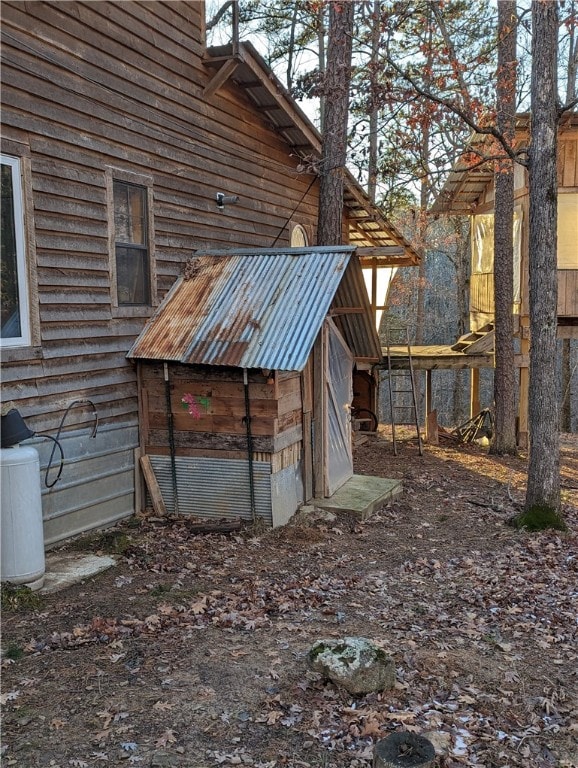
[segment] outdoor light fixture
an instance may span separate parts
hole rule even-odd
[[[235,204],[239,201],[239,195],[226,195],[222,192],[218,192],[216,195],[216,199],[217,207],[222,211],[226,205],[230,205]]]

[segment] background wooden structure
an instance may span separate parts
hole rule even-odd
[[[578,116],[573,112],[562,117],[559,130],[558,175],[559,229],[558,308],[558,337],[562,339],[578,339]],[[515,196],[516,216],[520,218],[518,282],[513,286],[516,298],[514,307],[515,319],[513,335],[520,340],[516,363],[519,370],[519,443],[526,446],[528,435],[528,378],[530,330],[528,275],[529,265],[529,204],[527,171],[519,164],[515,170]],[[470,170],[463,158],[457,164],[432,208],[432,213],[467,215],[474,221],[477,216],[494,213],[494,181],[492,163],[487,163]],[[493,261],[489,260],[481,270],[473,269],[470,282],[470,325],[473,332],[494,320],[494,288]],[[528,116],[520,115],[517,124],[517,135],[520,143],[528,140]],[[474,136],[473,142],[482,153],[487,138]]]

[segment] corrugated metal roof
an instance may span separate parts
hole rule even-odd
[[[245,250],[194,256],[188,267],[188,280],[184,277],[177,281],[128,353],[128,358],[176,361],[186,364],[199,364],[280,370],[303,370],[318,332],[337,294],[336,307],[357,309],[354,314],[338,315],[337,322],[355,357],[378,360],[381,356],[379,342],[371,317],[369,302],[360,266],[353,252],[355,248],[342,246],[295,249]]]

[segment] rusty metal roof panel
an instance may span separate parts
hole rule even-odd
[[[354,248],[350,246],[280,249],[197,255],[188,265],[188,275],[178,280],[136,341],[128,354],[129,358],[175,361],[187,364],[199,364],[280,370],[300,370],[304,368],[316,337],[347,270]],[[367,341],[362,346],[368,348]]]

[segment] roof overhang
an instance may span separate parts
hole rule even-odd
[[[434,214],[459,215],[471,215],[480,201],[485,190],[494,182],[493,156],[497,155],[492,146],[496,141],[486,134],[474,133],[453,169],[451,170],[445,183],[429,211]],[[518,144],[529,139],[530,125],[530,114],[519,114],[516,119],[516,139]],[[578,113],[568,111],[561,119],[559,127],[560,134],[568,130],[578,130]],[[484,161],[485,156],[490,158]]]
[[[322,152],[322,137],[317,129],[278,79],[262,57],[249,42],[210,48],[203,63],[215,73],[204,91],[208,98],[230,79],[240,88],[292,150],[300,165],[309,168],[320,160]],[[421,256],[411,245],[371,200],[350,172],[345,170],[344,203],[347,212],[350,244],[360,249],[365,247],[386,249],[380,258],[382,266],[412,266],[420,264]]]

